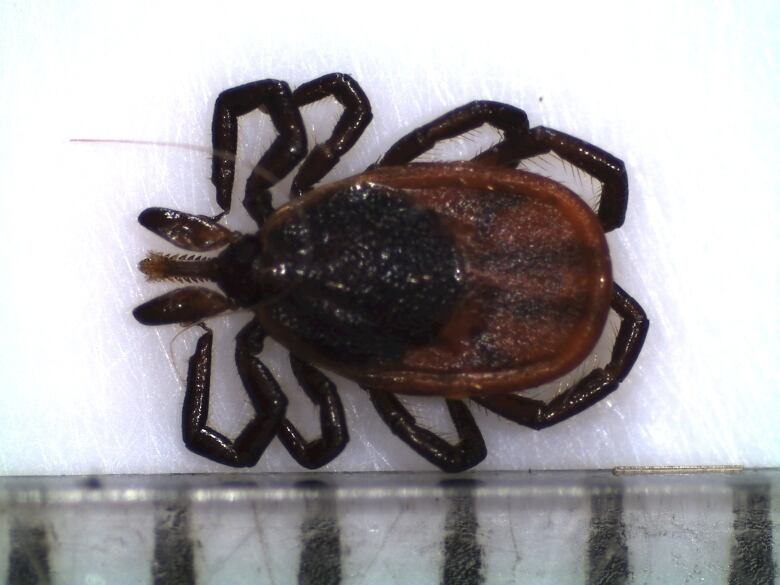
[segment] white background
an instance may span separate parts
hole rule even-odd
[[[343,177],[361,170],[408,130],[468,101],[481,98],[508,102],[526,109],[532,124],[554,127],[601,146],[626,161],[630,179],[629,213],[625,227],[609,236],[617,280],[645,306],[652,324],[646,347],[629,379],[606,401],[560,426],[536,434],[478,410],[490,454],[479,469],[600,468],[622,465],[713,464],[780,466],[778,215],[780,208],[780,6],[775,2],[656,2],[637,9],[622,2],[478,3],[435,9],[420,3],[316,3],[231,3],[230,8],[188,3],[4,2],[0,7],[0,315],[0,474],[183,472],[225,469],[186,452],[180,440],[181,380],[195,333],[175,337],[179,327],[144,328],[131,319],[131,308],[167,288],[146,283],[135,267],[149,248],[170,250],[135,223],[138,212],[152,204],[199,213],[216,213],[208,155],[192,150],[146,146],[71,144],[69,138],[115,138],[209,145],[211,107],[221,89],[269,76],[298,84],[334,70],[353,74],[373,102],[374,123],[332,176]],[[341,381],[353,441],[328,470],[429,469],[429,465],[389,433],[357,386]],[[213,320],[218,348],[213,423],[234,432],[249,412],[231,365],[232,335],[247,315]],[[291,414],[305,429],[314,429],[314,410],[290,381],[284,352],[271,344],[264,358],[291,394]],[[272,137],[272,128],[257,114],[244,125],[240,138],[244,160],[254,162]],[[313,140],[326,138],[339,109],[330,104],[303,112]],[[278,443],[273,443],[257,470],[298,469]],[[414,407],[422,421],[447,429],[440,400],[424,400]],[[236,204],[227,224],[244,230],[253,227]]]

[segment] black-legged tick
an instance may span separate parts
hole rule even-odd
[[[330,74],[291,90],[283,81],[265,80],[224,91],[217,99],[213,123],[213,181],[222,213],[213,218],[158,208],[147,209],[138,217],[141,224],[182,249],[199,252],[222,249],[216,257],[151,254],[139,266],[149,278],[215,282],[222,292],[199,286],[182,287],[139,306],[133,313],[142,324],[199,323],[205,329],[190,360],[183,418],[184,443],[193,451],[228,466],[253,466],[275,436],[303,467],[318,468],[335,458],[349,441],[344,412],[334,384],[313,363],[358,381],[393,432],[429,461],[446,471],[467,470],[487,456],[483,438],[464,400],[471,400],[521,425],[542,429],[582,411],[615,390],[633,366],[646,336],[648,321],[640,305],[614,282],[604,233],[622,226],[627,204],[627,176],[621,160],[576,138],[545,127],[529,128],[525,112],[513,106],[489,101],[471,102],[413,131],[393,145],[380,162],[363,173],[335,183],[314,187],[359,139],[372,118],[368,99],[355,81],[345,74]],[[252,310],[255,318],[237,335],[236,364],[256,413],[234,441],[207,426],[212,334],[201,322],[210,316],[240,308]],[[255,167],[246,185],[244,205],[260,229],[256,234],[239,234],[219,225],[219,219],[230,210],[239,117],[258,108],[269,115],[279,135]],[[285,416],[287,398],[258,356],[268,334],[289,349],[294,376],[320,411],[321,437],[307,442]],[[551,151],[603,183],[600,202],[595,213],[576,195],[555,181],[516,169],[519,160]],[[548,403],[522,396],[522,391],[561,377],[583,361],[601,335],[611,308],[622,318],[609,364],[596,368]],[[437,143],[484,125],[492,125],[502,133],[501,141],[469,161],[441,163],[411,162]],[[395,394],[424,394],[444,397],[460,438],[452,445],[419,425]],[[345,108],[330,137],[309,152],[300,107],[327,97],[336,98]],[[292,183],[291,202],[274,210],[269,189],[302,162]]]

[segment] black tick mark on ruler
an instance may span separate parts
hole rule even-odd
[[[336,585],[342,582],[342,552],[336,504],[332,495],[330,486],[320,481],[305,481],[298,484],[299,488],[307,492],[305,516],[301,526],[301,537],[302,545],[298,579],[299,585]]]
[[[441,583],[445,585],[480,585],[484,583],[483,564],[483,549],[478,539],[479,528],[473,491],[480,483],[472,480],[453,480],[442,482],[442,487],[451,489],[452,493],[449,497],[449,506],[445,521],[444,560]]]
[[[194,562],[193,543],[190,536],[189,507],[186,503],[176,503],[160,508],[157,513],[154,535],[155,540],[152,573],[154,585],[196,585]]]
[[[588,585],[623,585],[629,582],[630,574],[628,547],[626,541],[626,531],[623,516],[623,493],[613,488],[605,487],[601,489],[595,489],[591,499],[591,514],[590,533],[588,541]]]
[[[765,484],[735,486],[733,507],[734,515],[734,542],[731,552],[730,571],[728,585],[771,585],[775,583],[776,570],[773,558],[773,544],[770,488]]]
[[[18,519],[13,525],[10,532],[10,549],[8,559],[8,572],[6,584],[11,585],[48,585],[52,582],[49,561],[49,544],[46,530],[43,525],[35,523],[26,523]]]

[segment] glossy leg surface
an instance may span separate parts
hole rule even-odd
[[[367,389],[373,404],[382,419],[390,428],[392,432],[428,461],[447,472],[457,472],[466,470],[476,465],[484,459],[487,453],[483,437],[472,415],[465,404],[458,400],[447,400],[447,405],[460,440],[454,446],[430,431],[418,425],[414,417],[403,405],[396,395],[378,390]]]
[[[183,410],[183,436],[185,444],[190,450],[215,462],[235,467],[250,467],[257,463],[270,442],[276,435],[284,421],[287,400],[269,370],[256,356],[262,349],[265,333],[257,322],[251,321],[237,336],[235,357],[240,377],[249,397],[255,412],[252,419],[239,434],[235,440],[231,440],[207,425],[209,404],[211,368],[212,331],[202,325],[206,332],[198,340],[195,353],[190,359]]]
[[[321,436],[308,442],[287,418],[278,432],[279,439],[294,459],[301,465],[309,469],[315,469],[323,466],[331,461],[343,451],[349,440],[345,415],[335,384],[315,367],[291,354],[290,358],[293,372],[299,384],[309,398],[319,410]]]
[[[508,142],[513,143],[528,131],[528,118],[523,110],[507,104],[489,101],[475,101],[455,109],[409,133],[390,147],[377,166],[391,166],[407,164],[442,141],[456,137],[488,123],[503,133],[503,139],[494,149],[502,149],[501,144]]]
[[[305,129],[298,107],[294,103],[291,90],[285,82],[270,79],[251,83],[224,91],[217,97],[212,126],[213,155],[212,182],[217,189],[216,197],[219,205],[227,214],[231,207],[231,196],[234,179],[238,132],[238,118],[256,109],[260,109],[269,115],[278,135],[254,168],[247,182],[245,190],[244,205],[251,217],[261,226],[273,211],[271,194],[269,189],[293,170],[306,154],[307,144]]]
[[[351,76],[340,73],[333,73],[300,85],[293,93],[293,99],[296,106],[301,107],[332,96],[343,106],[344,110],[328,139],[313,148],[302,164],[293,180],[291,191],[292,197],[297,197],[310,189],[328,173],[339,161],[342,156],[355,144],[371,121],[372,117],[370,102],[358,83]]]

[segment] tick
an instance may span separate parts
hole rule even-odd
[[[183,437],[188,449],[214,461],[235,467],[254,466],[275,436],[302,467],[319,468],[334,459],[349,442],[345,415],[335,385],[318,367],[340,373],[365,388],[381,418],[401,440],[437,467],[454,473],[475,466],[486,457],[486,445],[466,402],[471,401],[521,425],[540,430],[577,414],[613,392],[635,364],[649,326],[643,308],[613,281],[605,233],[622,226],[627,206],[627,176],[623,162],[601,149],[545,126],[530,128],[525,112],[510,105],[488,101],[470,102],[415,130],[396,142],[378,163],[359,175],[333,183],[317,185],[359,138],[372,118],[369,100],[349,75],[331,73],[292,90],[284,81],[263,80],[224,91],[216,100],[213,122],[213,181],[221,213],[213,218],[160,208],[145,209],[138,218],[142,225],[181,249],[214,255],[171,255],[152,253],[139,264],[149,279],[216,283],[215,289],[191,284],[162,295],[134,309],[134,317],[144,325],[199,324],[204,331],[189,362],[183,411]],[[253,318],[237,335],[235,357],[238,372],[254,409],[253,418],[233,441],[207,425],[213,333],[203,322],[211,316],[240,309],[251,311]],[[247,180],[243,204],[258,226],[258,233],[241,235],[218,222],[230,210],[239,118],[257,108],[269,116],[278,134]],[[289,349],[293,374],[308,397],[319,409],[321,437],[307,442],[285,415],[287,398],[259,356],[268,335]],[[520,160],[550,151],[602,182],[601,198],[595,213],[580,198],[558,182],[516,168]],[[522,392],[568,374],[592,351],[612,309],[622,319],[608,364],[594,369],[547,403],[527,397]],[[495,145],[468,161],[415,164],[414,160],[439,142],[484,125],[491,125],[503,135]],[[441,396],[445,401],[459,437],[451,444],[419,424],[398,398],[398,394]],[[333,97],[345,108],[329,138],[309,151],[300,107]],[[297,167],[288,204],[274,210],[269,189]]]

